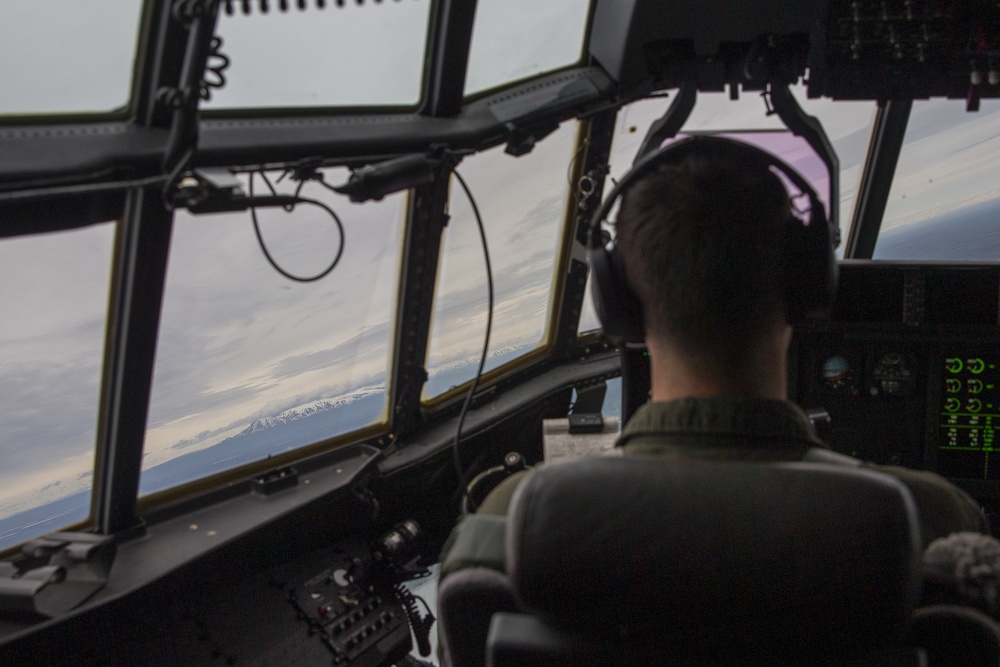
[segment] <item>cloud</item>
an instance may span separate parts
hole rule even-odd
[[[335,368],[374,348],[383,355],[387,354],[391,331],[388,321],[365,328],[339,345],[295,355],[284,358],[270,367],[267,372],[268,377],[274,380],[280,380],[299,375],[305,372],[319,368]]]
[[[25,0],[6,0],[3,7],[3,19],[0,23],[0,78],[4,83],[4,94],[0,103],[0,114],[102,111],[107,112],[124,106],[128,102],[142,3],[134,0],[89,0],[83,3],[72,0],[46,0],[45,4]]]
[[[292,407],[295,396],[315,394],[320,388],[355,386],[367,378],[385,376],[388,365],[400,261],[399,250],[405,195],[395,195],[377,203],[354,205],[314,184],[307,184],[302,194],[328,202],[342,219],[346,236],[344,253],[334,272],[316,283],[300,284],[281,277],[263,260],[246,213],[195,217],[180,212],[176,222],[158,345],[147,450],[162,451],[178,443],[200,442],[248,419],[248,415],[276,402]],[[298,206],[292,214],[272,209],[260,218],[267,245],[283,267],[297,273],[309,273],[329,262],[331,245],[339,241],[328,215],[314,206]],[[345,180],[346,170],[329,170],[327,182]]]
[[[96,427],[99,392],[100,364],[96,356],[73,361],[57,361],[46,363],[42,361],[7,362],[0,365],[0,392],[5,397],[0,434],[0,467],[3,479],[10,479],[52,467],[60,461],[93,451]]]
[[[220,18],[218,33],[224,40],[223,52],[230,56],[232,65],[226,72],[227,85],[214,93],[206,108],[412,104],[419,101],[430,0],[412,1],[368,6],[348,3],[342,7],[331,6],[322,12],[311,7],[308,11],[271,12],[264,17],[257,12],[247,17],[240,12]]]
[[[475,28],[470,52],[466,90],[474,92],[529,75],[570,64],[580,59],[590,0],[505,0],[501,2],[484,2],[477,5]],[[529,16],[530,20],[514,19]],[[560,39],[553,39],[553,35],[559,35]]]

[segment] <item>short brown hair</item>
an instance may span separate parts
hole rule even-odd
[[[617,244],[629,283],[641,303],[646,331],[715,366],[735,367],[746,360],[750,347],[763,331],[784,316],[784,234],[790,214],[789,196],[780,180],[763,161],[755,161],[745,147],[713,144],[711,148],[688,150],[679,161],[671,161],[637,180],[624,195],[617,219]]]

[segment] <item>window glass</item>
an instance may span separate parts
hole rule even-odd
[[[262,15],[254,2],[249,16],[238,10],[243,4],[235,1],[233,14],[221,13],[216,33],[224,40],[220,51],[230,59],[230,66],[224,70],[225,86],[211,91],[211,99],[202,106],[206,109],[416,105],[420,101],[431,0],[408,0],[382,3],[328,2],[325,9],[318,9],[312,2],[303,10],[294,9],[278,11],[277,2],[271,2],[271,11]]]
[[[0,414],[0,548],[5,548],[85,519],[89,515],[104,336],[115,225],[110,223],[70,231],[0,240],[0,361],[0,390],[4,406]]]
[[[495,293],[494,318],[486,370],[494,369],[543,345],[553,308],[552,297],[563,234],[568,192],[568,170],[575,151],[578,122],[565,123],[527,155],[514,159],[501,146],[468,159],[457,168],[469,185],[483,218],[489,248]],[[423,395],[431,398],[473,378],[482,352],[488,306],[486,275],[478,227],[464,191],[453,178],[449,203],[451,218],[445,234],[441,255],[427,365],[429,377]]]
[[[63,113],[106,113],[126,107],[129,101],[143,3],[137,0],[4,0],[0,5],[0,80],[3,84],[3,93],[0,97],[0,115]]]
[[[839,221],[842,239],[846,239],[857,195],[857,189],[874,120],[875,106],[874,102],[836,102],[820,99],[807,99],[803,86],[793,86],[792,91],[805,113],[816,117],[822,124],[838,157],[840,169],[840,212]],[[736,130],[766,130],[785,129],[784,124],[776,114],[768,116],[764,101],[759,93],[743,93],[738,101],[731,101],[726,93],[701,93],[689,119],[684,126],[684,131],[698,132]],[[630,167],[651,123],[663,115],[673,98],[671,93],[671,98],[643,100],[624,107],[620,112],[611,155],[611,175],[619,179]],[[606,192],[611,186],[606,184]]]
[[[797,85],[791,89],[805,112],[819,119],[828,135],[838,156],[840,168],[840,212],[839,221],[842,239],[846,237],[857,195],[857,188],[874,118],[875,105],[871,102],[837,102],[807,99],[803,87]],[[784,124],[777,115],[768,115],[764,101],[758,93],[743,93],[737,101],[730,100],[728,94],[701,93],[683,131],[724,133],[728,130],[784,130]],[[617,119],[610,158],[610,179],[605,180],[605,195],[630,168],[651,124],[662,116],[672,101],[675,93],[671,91],[668,97],[641,100],[621,108]],[[589,299],[589,288],[578,330],[583,333],[600,327]],[[842,246],[837,253],[842,254]]]
[[[582,308],[578,326],[578,333],[583,333],[592,331],[602,328],[594,308],[591,293],[592,285],[591,287],[592,276],[588,274],[586,289]]]
[[[284,277],[267,263],[256,240],[249,211],[198,217],[180,211],[176,216],[156,360],[140,490],[147,494],[286,452],[387,420],[387,376],[390,366],[405,194],[396,194],[376,203],[354,204],[312,182],[304,187],[301,195],[322,201],[340,216],[344,230],[343,240],[328,212],[300,202],[291,213],[278,208],[257,209],[262,236],[270,253],[285,271],[300,276],[316,275],[329,265],[343,242],[343,255],[331,273],[316,282],[298,283]],[[347,170],[326,170],[326,183],[345,182]],[[254,177],[254,194],[266,191],[260,176]],[[275,183],[280,192],[292,192],[295,184]]]
[[[996,222],[1000,213],[1000,189],[996,181],[1000,173],[1000,134],[996,131],[1000,120],[1000,100],[983,100],[979,112],[965,112],[965,100],[927,100],[914,102],[874,253],[875,259],[1000,260],[1000,237],[997,233]]]
[[[583,44],[589,12],[590,0],[548,0],[541,2],[534,0],[478,0],[470,51],[465,93],[469,95],[513,81],[553,70],[579,62],[582,56]]]

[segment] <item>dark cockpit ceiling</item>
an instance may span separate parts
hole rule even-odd
[[[104,586],[82,603],[55,585],[34,598],[22,585],[0,589],[24,614],[0,614],[0,655],[50,663],[76,643],[81,663],[196,663],[228,658],[268,665],[291,657],[328,662],[329,650],[302,631],[283,585],[302,585],[322,567],[303,555],[349,538],[365,542],[403,519],[416,518],[425,529],[429,561],[454,522],[456,477],[450,451],[466,380],[428,400],[422,390],[435,310],[435,280],[450,201],[448,172],[455,163],[496,147],[528,160],[580,118],[579,148],[560,164],[559,178],[590,176],[593,191],[602,192],[617,112],[626,103],[666,93],[678,113],[649,128],[651,141],[677,133],[697,94],[725,92],[733,99],[761,94],[790,128],[823,152],[824,136],[783,89],[800,81],[806,97],[877,102],[853,212],[842,210],[843,257],[865,261],[873,255],[913,100],[946,96],[973,113],[983,99],[998,97],[1000,10],[994,2],[894,1],[760,2],[609,0],[577,3],[580,50],[546,68],[517,70],[496,78],[475,77],[476,17],[503,11],[504,4],[482,0],[397,0],[393,2],[148,1],[140,14],[127,104],[113,110],[0,111],[0,238],[95,226],[118,218],[100,389],[91,510],[80,527],[118,543]],[[374,199],[409,190],[399,210],[401,268],[390,340],[386,407],[372,425],[187,485],[138,497],[158,336],[168,341],[161,319],[172,234],[184,207],[221,211],[246,210],[210,168],[240,173],[291,168],[294,174],[376,165],[364,187]],[[829,412],[831,444],[844,452],[883,462],[938,469],[996,511],[1000,462],[962,452],[971,431],[992,443],[993,429],[970,421],[992,409],[968,389],[999,367],[1000,276],[995,265],[872,264],[847,262],[840,306],[829,327],[799,332],[792,384],[800,405]],[[242,103],[198,101],[228,51],[211,43],[228,19],[262,27],[291,14],[376,13],[394,3],[425,7],[411,97],[286,104]],[[462,453],[469,472],[487,468],[515,448],[538,460],[541,419],[565,416],[572,396],[629,370],[600,334],[577,335],[588,271],[574,250],[584,239],[597,199],[584,197],[570,205],[556,239],[551,322],[537,349],[523,361],[488,372],[465,421]],[[200,199],[170,199],[193,169]],[[61,546],[49,544],[31,557],[38,566]],[[379,638],[399,629],[398,618],[384,626]],[[117,639],[126,623],[135,630],[126,642]],[[276,52],[296,46],[275,37]],[[95,562],[107,555],[105,543],[93,551]],[[527,11],[509,25],[532,23]],[[874,446],[860,434],[878,433]]]

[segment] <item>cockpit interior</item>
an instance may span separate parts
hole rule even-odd
[[[839,288],[830,318],[795,330],[788,361],[788,391],[833,451],[874,463],[937,472],[981,504],[994,532],[1000,515],[1000,137],[1000,4],[992,0],[810,0],[806,2],[682,0],[7,0],[0,8],[0,441],[0,662],[9,665],[441,665],[435,599],[442,547],[462,515],[509,472],[577,451],[595,433],[605,449],[650,393],[647,351],[606,337],[589,297],[588,236],[604,197],[642,155],[683,136],[729,136],[774,153],[811,183],[836,229]]]

